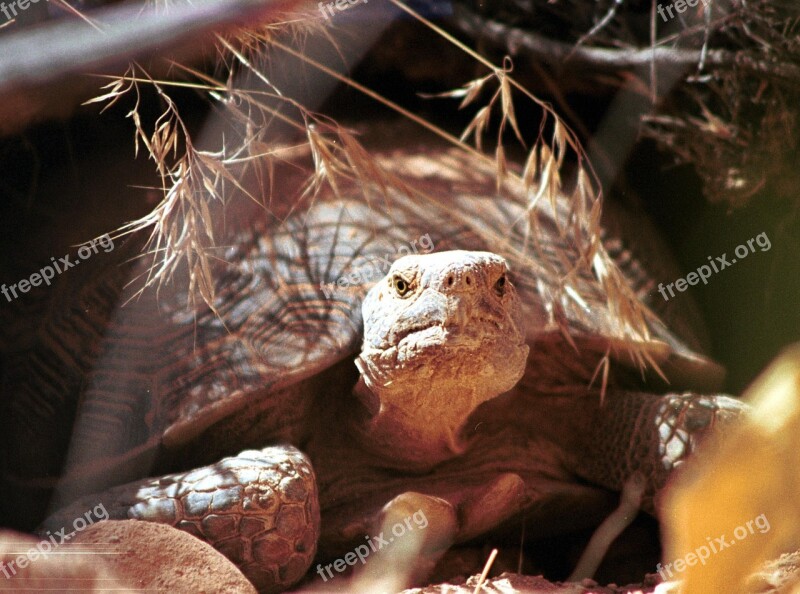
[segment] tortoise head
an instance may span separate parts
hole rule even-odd
[[[366,436],[369,444],[407,463],[427,465],[438,462],[460,452],[458,433],[468,416],[482,403],[510,390],[523,375],[529,349],[526,344],[521,301],[510,279],[507,263],[502,257],[488,252],[450,251],[421,255],[409,255],[395,261],[387,275],[368,292],[363,303],[364,339],[362,351],[356,361],[361,377],[356,390],[372,414]]]

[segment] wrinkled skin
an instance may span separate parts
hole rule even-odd
[[[371,289],[363,304],[364,326],[364,346],[356,362],[361,374],[357,392],[375,414],[362,438],[367,445],[382,453],[397,452],[393,458],[400,464],[429,466],[464,452],[458,433],[469,415],[481,404],[511,389],[522,378],[529,349],[526,344],[521,305],[504,260],[497,255],[481,252],[450,251],[437,254],[406,256],[395,262],[384,280]]]

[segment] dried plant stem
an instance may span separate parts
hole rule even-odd
[[[498,554],[498,549],[494,548],[491,552],[489,557],[485,565],[474,590],[472,594],[479,594],[479,593]]]

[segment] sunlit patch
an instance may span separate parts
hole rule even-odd
[[[766,561],[800,546],[800,481],[797,470],[800,456],[800,346],[795,346],[780,357],[746,392],[744,399],[753,406],[752,412],[739,420],[737,425],[717,434],[702,449],[701,454],[687,462],[673,489],[667,494],[663,514],[665,542],[663,559],[665,563],[690,560],[689,553],[707,548],[711,551],[703,563],[686,563],[678,575],[668,577],[682,579],[681,593],[688,594],[731,591],[735,588],[752,591],[755,586],[753,575]]]

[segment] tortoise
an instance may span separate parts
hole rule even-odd
[[[3,504],[6,517],[38,518],[61,507],[45,525],[54,531],[102,504],[110,517],[166,522],[206,540],[236,563],[261,592],[280,592],[304,577],[311,565],[324,581],[336,576],[343,564],[326,562],[344,554],[347,566],[366,545],[373,558],[398,525],[417,561],[408,565],[413,578],[423,575],[448,546],[478,537],[524,513],[545,534],[596,524],[608,510],[609,496],[634,479],[644,480],[643,508],[652,515],[669,476],[717,421],[738,416],[743,406],[735,399],[714,393],[722,377],[719,367],[675,335],[654,313],[645,318],[650,334],[637,339],[597,279],[578,267],[569,280],[574,297],[565,298],[557,275],[576,258],[576,239],[563,231],[567,198],[537,205],[537,250],[526,252],[529,208],[523,189],[510,182],[498,196],[492,168],[459,151],[428,148],[376,151],[374,159],[431,198],[422,204],[416,195],[345,185],[306,204],[272,204],[272,213],[228,210],[219,230],[230,244],[216,262],[214,308],[191,301],[186,288],[176,282],[134,298],[142,240],[137,236],[55,278],[49,300],[20,300],[3,309]],[[633,291],[645,302],[654,291],[651,279],[621,241],[609,236],[604,241],[619,262]],[[604,361],[610,361],[604,388],[595,380]],[[18,310],[38,320],[32,332]],[[639,366],[643,358],[652,364],[646,375]]]

